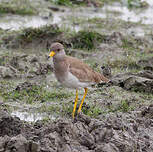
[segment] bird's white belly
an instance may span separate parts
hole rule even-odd
[[[89,86],[93,84],[94,83],[88,82],[80,82],[78,78],[73,75],[72,73],[68,72],[68,75],[63,79],[65,80],[61,81],[62,84],[67,87],[72,88],[76,88],[74,89],[80,88],[84,88]]]

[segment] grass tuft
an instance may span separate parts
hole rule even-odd
[[[62,32],[60,30],[57,26],[49,25],[51,26],[46,26],[39,28],[30,28],[24,29],[20,35],[19,34],[18,39],[24,42],[32,42],[32,40],[41,38],[41,39],[49,37],[53,37],[52,38]]]
[[[129,0],[127,1],[128,3],[127,2],[128,8],[146,8],[150,5],[146,2],[144,0],[143,2],[140,0]]]
[[[0,7],[0,11],[1,15],[3,13],[9,13],[23,15],[33,15],[37,13],[36,9],[29,4],[31,4],[29,0],[11,0],[8,2],[1,2]]]
[[[82,110],[83,112],[83,113],[91,117],[95,118],[101,114],[103,113],[102,109],[99,107],[95,105],[91,105],[90,108],[84,108],[84,106]]]
[[[129,100],[121,100],[121,102],[117,105],[113,106],[113,105],[109,107],[109,111],[107,112],[119,112],[117,111],[122,112],[126,112],[134,110],[134,106],[130,105],[131,104],[127,101]]]
[[[87,31],[81,30],[83,31],[80,31],[73,37],[71,42],[72,42],[74,48],[85,49],[90,50],[96,48],[97,44],[101,42],[105,39],[105,36],[102,35],[96,32],[92,31]]]
[[[72,6],[72,2],[69,0],[52,0],[52,2],[53,2],[57,5]]]

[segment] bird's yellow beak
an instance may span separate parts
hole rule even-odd
[[[53,51],[51,51],[49,55],[51,57],[53,57],[56,53]]]

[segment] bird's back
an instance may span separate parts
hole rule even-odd
[[[104,82],[108,82],[109,80],[101,74],[97,72],[96,72],[90,67],[86,64],[80,60],[76,58],[68,56],[66,56],[65,59],[66,62],[69,66],[69,71],[74,75],[82,82],[88,82],[99,83],[103,81]]]

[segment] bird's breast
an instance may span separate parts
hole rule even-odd
[[[63,82],[66,78],[68,74],[68,66],[63,62],[59,62],[61,63],[54,63],[54,73],[58,81],[62,83],[62,80]]]

